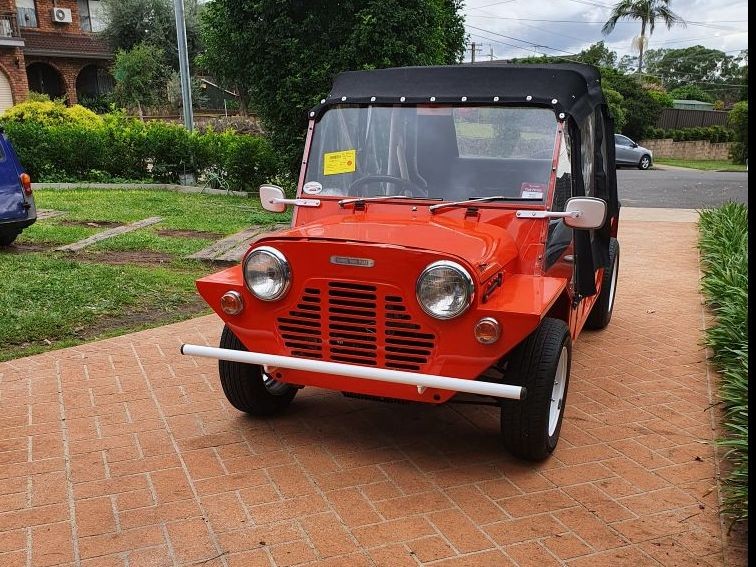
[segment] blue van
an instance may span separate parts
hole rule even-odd
[[[36,221],[36,209],[32,192],[30,176],[24,171],[12,146],[4,132],[0,128],[0,246],[9,246],[24,229]]]

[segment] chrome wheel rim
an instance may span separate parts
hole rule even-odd
[[[612,312],[616,288],[618,271],[618,262],[616,257],[613,265],[610,286],[609,298],[608,303],[608,312]]]
[[[564,396],[566,388],[568,363],[568,353],[566,345],[562,347],[555,374],[550,403],[549,412],[548,434],[551,436],[555,433],[560,417],[564,407]]]
[[[641,166],[643,169],[647,169],[649,167],[650,163],[650,162],[649,158],[645,157],[643,157],[641,161]]]

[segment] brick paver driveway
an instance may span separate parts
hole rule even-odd
[[[699,342],[702,319],[693,223],[626,221],[622,228],[622,266],[614,319],[607,331],[583,334],[577,344],[567,414],[559,447],[552,458],[540,465],[517,462],[498,446],[498,415],[495,409],[456,405],[437,408],[382,404],[348,399],[331,392],[304,390],[285,416],[267,421],[250,419],[231,408],[221,394],[214,361],[181,357],[177,349],[182,342],[217,344],[220,326],[213,316],[70,349],[0,364],[0,566],[53,565],[287,565],[310,562],[322,565],[551,565],[715,565],[746,561],[743,550],[726,545],[717,512],[718,487],[710,400],[711,380]]]

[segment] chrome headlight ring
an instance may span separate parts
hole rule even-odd
[[[242,270],[245,286],[254,296],[263,301],[275,301],[284,296],[290,287],[291,283],[291,268],[285,256],[278,250],[269,246],[260,246],[252,251],[245,257]]]
[[[474,295],[474,282],[468,271],[461,265],[455,262],[443,260],[430,263],[419,276],[416,285],[416,296],[418,303],[425,313],[432,317],[443,320],[452,319],[461,315],[471,306]]]

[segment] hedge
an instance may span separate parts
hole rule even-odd
[[[707,140],[712,143],[731,142],[735,140],[735,132],[732,130],[720,125],[706,127],[700,127],[680,129],[673,129],[651,128],[646,132],[646,138],[651,139],[667,139],[671,138],[675,141],[688,141]]]
[[[52,103],[23,103],[8,110],[0,119],[0,124],[13,144],[22,164],[35,182],[67,182],[88,181],[101,182],[146,181],[176,183],[182,174],[193,174],[198,178],[205,177],[232,189],[251,190],[276,177],[278,162],[268,141],[261,136],[211,131],[190,133],[180,125],[164,122],[144,122],[116,112],[90,118],[88,109],[73,107],[63,113]]]

